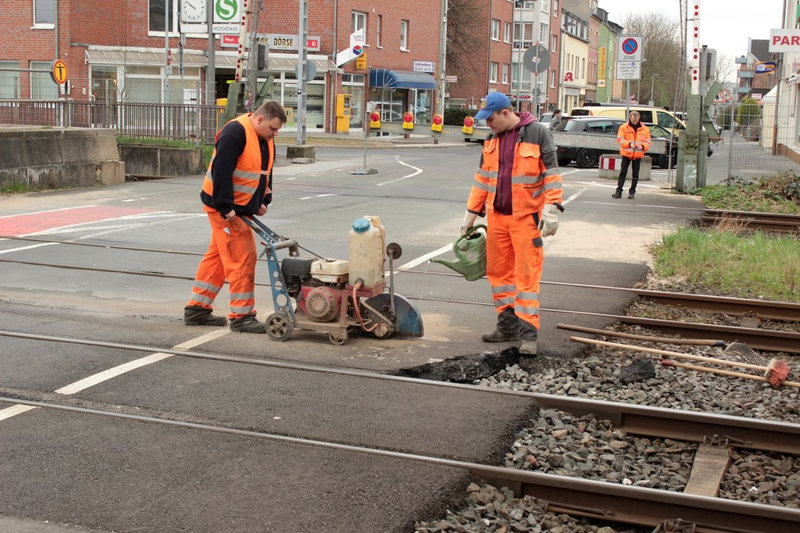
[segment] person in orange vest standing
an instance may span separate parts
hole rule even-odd
[[[485,119],[492,132],[484,143],[480,163],[473,182],[461,231],[463,236],[479,216],[487,216],[487,273],[497,316],[496,331],[482,335],[482,341],[489,343],[519,341],[518,350],[521,355],[535,356],[538,350],[539,310],[539,289],[544,257],[542,238],[556,233],[558,226],[557,212],[562,210],[562,180],[556,158],[556,149],[548,126],[541,124],[528,112],[517,114],[505,94],[494,92],[483,98],[483,106],[476,115],[477,120]]]
[[[275,159],[274,138],[286,122],[286,114],[280,103],[268,100],[251,113],[241,115],[225,124],[215,137],[215,149],[204,179],[200,196],[211,227],[211,239],[208,249],[198,267],[191,297],[184,310],[184,324],[191,326],[199,325],[224,326],[230,318],[230,329],[237,332],[266,333],[265,324],[256,319],[254,288],[257,256],[252,230],[240,216],[265,215],[272,198],[272,171]],[[213,303],[227,278],[229,286],[230,308],[228,318],[212,315]]]
[[[621,125],[618,130],[617,142],[621,145],[620,153],[622,157],[620,172],[616,191],[612,194],[612,198],[621,198],[628,169],[632,165],[632,177],[631,186],[629,190],[628,199],[634,199],[638,182],[641,159],[650,148],[651,136],[648,127],[640,122],[640,114],[637,110],[629,113],[629,121]]]

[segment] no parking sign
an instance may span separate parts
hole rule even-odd
[[[643,37],[640,35],[620,35],[618,38],[618,61],[632,61],[641,62],[643,57]]]

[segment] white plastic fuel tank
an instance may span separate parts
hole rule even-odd
[[[384,280],[384,249],[385,233],[378,216],[365,216],[353,222],[349,236],[349,283],[354,286],[357,280],[361,280],[363,288],[373,288]]]

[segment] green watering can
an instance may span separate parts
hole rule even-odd
[[[485,232],[478,232],[480,228],[486,229],[486,225],[477,225],[468,229],[464,236],[459,237],[455,242],[452,247],[457,259],[456,261],[450,261],[442,259],[431,259],[431,262],[442,264],[463,275],[467,281],[472,281],[480,279],[486,274],[486,239]]]

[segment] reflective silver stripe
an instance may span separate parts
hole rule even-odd
[[[558,174],[560,174],[560,168],[556,167],[554,168],[547,169],[544,175],[547,177]]]
[[[484,177],[488,179],[495,178],[497,178],[499,172],[495,171],[487,171],[481,168],[479,168],[477,172],[477,174]]]
[[[197,280],[195,280],[194,284],[194,288],[199,290],[211,292],[217,294],[220,290],[222,288],[209,283]]]
[[[536,293],[522,292],[518,292],[517,295],[517,299],[528,300],[538,300],[538,294]]]
[[[512,297],[508,297],[496,300],[495,300],[494,304],[496,308],[506,306],[510,306],[514,305],[515,299],[513,296]]]
[[[535,176],[521,175],[512,176],[512,184],[535,184],[540,182],[543,180],[543,176],[539,175]]]
[[[262,171],[256,172],[252,172],[246,171],[239,169],[234,169],[233,177],[239,178],[247,180],[255,180],[259,179],[262,174]]]
[[[240,184],[236,184],[234,181],[233,190],[234,192],[238,192],[243,193],[250,195],[254,194],[258,187],[253,187]]]
[[[489,190],[494,190],[494,187],[492,187],[488,184],[475,180],[475,181],[472,186],[480,190],[491,191]]]
[[[237,307],[230,306],[232,307],[230,309],[232,313],[244,315],[251,314],[253,310],[253,306],[249,306]]]
[[[254,297],[254,292],[247,292],[243,293],[231,293],[230,295],[230,299],[231,301],[238,300],[242,300],[253,299]]]
[[[554,181],[550,182],[546,182],[543,188],[545,190],[561,189],[562,187],[561,182],[557,181]]]
[[[537,315],[539,310],[538,307],[527,307],[519,305],[515,305],[514,310],[515,308],[515,313],[520,314]]]
[[[209,305],[213,304],[214,300],[213,298],[194,292],[192,294],[192,301],[195,301],[204,304]]]
[[[514,285],[505,285],[501,286],[496,286],[492,287],[492,294],[497,294],[509,292],[515,292],[516,290],[516,286]]]

